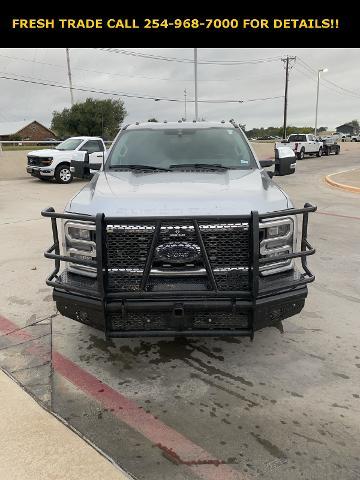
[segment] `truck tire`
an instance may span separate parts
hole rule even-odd
[[[323,150],[322,147],[320,147],[316,155],[317,157],[321,157],[322,155]]]
[[[61,164],[56,168],[55,173],[55,179],[57,183],[64,184],[71,183],[73,179],[73,176],[71,171],[70,170],[70,165],[68,164]]]
[[[324,155],[329,156],[330,154],[330,149],[329,148],[325,148],[323,152]]]
[[[338,155],[340,152],[340,147],[338,147],[335,151],[335,155]]]
[[[297,158],[300,160],[304,159],[305,153],[305,152],[304,148],[301,148],[300,152],[297,153]]]

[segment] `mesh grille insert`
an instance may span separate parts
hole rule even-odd
[[[249,286],[249,227],[247,223],[238,222],[228,223],[201,221],[198,225],[207,255],[219,290],[248,290]],[[107,226],[107,264],[110,271],[109,278],[109,288],[113,291],[135,291],[139,290],[142,275],[155,231],[155,222],[129,222]],[[177,270],[185,269],[189,272],[188,279],[192,278],[191,270],[205,269],[205,264],[195,229],[192,221],[162,221],[154,255],[152,267],[156,269],[167,269],[176,274]],[[173,289],[171,285],[172,280],[168,278],[163,284],[166,291]],[[151,273],[146,289],[153,289],[154,283]],[[208,280],[202,282],[204,291],[210,289],[210,284]],[[175,259],[171,258],[173,248]],[[195,279],[193,284],[200,284]],[[156,286],[162,282],[155,281]]]

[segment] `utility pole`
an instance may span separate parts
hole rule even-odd
[[[316,104],[315,123],[314,135],[316,136],[317,135],[317,131],[318,113],[319,96],[319,92],[320,74],[323,72],[327,72],[328,70],[327,68],[323,68],[318,70],[317,81],[317,89]]]
[[[291,61],[296,61],[296,57],[291,57],[287,56],[286,58],[281,60],[285,63],[286,74],[285,77],[285,86],[284,105],[284,109],[283,130],[283,138],[285,139],[287,135],[286,128],[287,130],[287,115],[288,95],[288,90],[289,72],[289,68],[293,68],[291,66]]]
[[[184,119],[186,122],[187,116],[187,91],[185,87],[184,92]]]
[[[66,48],[67,65],[68,69],[69,84],[71,101],[71,106],[75,105],[74,104],[73,88],[72,84],[72,80],[70,63],[69,48]]]
[[[194,48],[194,71],[195,89],[195,119],[197,122],[198,118],[198,99],[197,80],[197,48]]]

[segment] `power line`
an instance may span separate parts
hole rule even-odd
[[[163,97],[159,97],[148,95],[142,95],[123,92],[118,92],[108,91],[77,86],[73,86],[73,90],[85,92],[116,96],[121,97],[136,98],[140,99],[160,101],[177,102],[183,102],[183,99]],[[68,85],[64,85],[56,82],[37,81],[24,78],[9,77],[8,75],[0,75],[0,79],[10,80],[14,81],[58,88],[65,89],[69,89]],[[241,100],[237,99],[208,99],[198,100],[198,102],[207,103],[244,103],[256,101],[264,101],[273,99],[282,98],[282,96],[274,96],[268,97]],[[195,100],[186,100],[189,102],[195,102]]]
[[[336,94],[342,96],[347,96],[351,98],[360,98],[360,95],[351,93],[343,92],[343,91],[336,88],[335,88],[329,84],[323,83],[324,78],[321,78],[321,82],[323,87]],[[295,70],[300,73],[304,76],[316,83],[316,79],[315,74],[314,76],[312,71],[311,74],[309,70],[303,70],[299,69],[299,65],[295,67]]]
[[[150,76],[140,75],[123,74],[111,72],[101,71],[72,66],[72,70],[76,70],[90,73],[103,74],[111,76],[115,76],[133,78],[142,78],[147,80],[166,81],[182,81],[191,82],[194,80],[179,80],[168,77],[169,78],[154,77]],[[37,63],[37,64],[49,66],[65,70],[65,67],[62,65],[46,62],[24,58],[0,54],[0,57],[9,59],[17,61],[21,61],[29,63]]]
[[[156,60],[172,62],[185,63],[194,63],[194,59],[187,58],[167,57],[159,55],[147,54],[147,53],[131,51],[121,49],[111,48],[94,48],[97,50],[104,51],[109,53],[113,53],[142,58]],[[233,65],[252,64],[265,63],[277,61],[281,59],[280,55],[275,57],[272,57],[260,59],[256,59],[240,61],[241,60],[206,60],[198,61],[197,64],[208,65]]]
[[[76,67],[75,68],[72,64],[71,69],[73,71],[79,71],[103,75],[107,75],[111,77],[117,77],[143,79],[147,80],[179,82],[193,82],[193,79],[178,79],[171,77],[157,77],[145,75],[135,74],[137,75],[119,73]],[[49,66],[61,69],[65,72],[66,68],[62,65],[19,57],[0,54],[0,58],[5,58],[16,61],[20,61],[28,63],[36,63],[36,64]],[[209,82],[235,82],[243,79],[243,77],[237,77],[229,76],[226,78],[208,78],[198,79],[198,83]],[[280,60],[281,57],[275,57],[275,60],[270,61]],[[248,62],[245,62],[244,65],[248,65]],[[238,63],[239,66],[243,63]],[[15,75],[21,75],[19,74],[15,73]]]
[[[345,88],[338,84],[332,81],[322,77],[321,81],[331,85],[347,94],[355,96],[359,98],[360,98],[360,92],[358,92]],[[317,71],[307,63],[301,58],[299,56],[299,60],[304,68],[309,72],[313,74],[317,74]]]
[[[73,86],[73,90],[110,95],[134,98],[144,99],[159,100],[175,102],[181,101],[182,100],[163,97],[156,97],[148,95],[141,95],[133,94],[122,92],[112,92],[94,89],[83,87],[77,86]],[[0,79],[10,80],[40,85],[66,89],[70,88],[68,86],[57,83],[52,83],[43,81],[39,81],[31,80],[23,78],[10,77],[5,75],[1,75]]]

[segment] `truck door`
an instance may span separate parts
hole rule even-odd
[[[308,135],[308,150],[306,150],[310,153],[313,153],[318,151],[318,145],[315,136],[311,135]]]
[[[103,143],[99,140],[89,140],[81,147],[80,151],[85,151],[89,153],[89,164],[90,170],[100,170],[103,163],[104,149]]]

